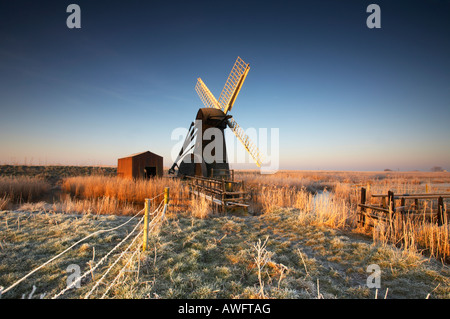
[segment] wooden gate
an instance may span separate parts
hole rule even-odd
[[[385,194],[372,194],[370,198],[379,199],[379,203],[371,203],[367,197],[366,189],[362,186],[360,196],[360,202],[357,206],[360,208],[359,215],[359,221],[361,225],[365,226],[369,219],[375,219],[385,221],[389,221],[398,216],[402,218],[416,218],[425,219],[430,222],[436,222],[439,226],[448,223],[448,213],[444,204],[444,200],[450,198],[450,193],[436,193],[414,194],[394,194],[393,190]],[[431,203],[429,208],[423,203],[426,201]]]

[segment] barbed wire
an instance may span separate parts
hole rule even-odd
[[[161,201],[157,208],[153,212],[149,214],[150,216],[156,213],[157,210],[159,210],[164,202],[164,201],[165,200]]]
[[[164,192],[161,193],[157,195],[152,198],[148,199],[151,201],[160,196],[164,195]]]

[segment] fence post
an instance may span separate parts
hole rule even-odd
[[[222,213],[225,213],[226,211],[225,195],[226,189],[226,185],[224,180],[222,180],[222,192],[221,196],[222,202]]]
[[[403,220],[404,214],[405,213],[407,212],[406,205],[406,200],[403,196],[403,198],[401,198],[401,202],[400,206],[402,207],[400,213],[402,214],[400,215]]]
[[[149,220],[148,222],[149,210],[149,199],[145,199],[144,217],[144,221],[143,240],[143,251],[146,251],[148,243],[148,228]]]
[[[390,226],[393,232],[395,226],[394,221],[395,215],[396,217],[395,210],[395,205],[394,192],[390,191],[388,191],[388,202],[389,216]]]
[[[363,187],[361,187],[361,204],[364,205],[366,204],[366,189]],[[365,218],[366,220],[365,211],[366,209],[363,207],[361,207],[361,211],[360,220],[361,225],[364,226],[365,224]]]
[[[167,205],[168,205],[169,201],[169,187],[165,187],[164,192],[164,204]]]
[[[443,198],[441,197],[439,197],[438,200],[437,216],[437,220],[438,226],[444,225],[443,224],[443,216],[444,218],[443,213],[444,215]]]
[[[392,210],[393,214],[395,211],[395,207],[394,192],[390,191],[388,191],[388,207]]]

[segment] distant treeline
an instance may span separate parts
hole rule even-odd
[[[117,174],[117,167],[78,166],[37,166],[15,165],[0,165],[0,176],[16,177],[21,176],[40,177],[51,183],[55,183],[66,177],[79,176],[89,176],[93,175],[114,176]]]

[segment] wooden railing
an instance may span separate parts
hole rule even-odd
[[[217,211],[225,212],[233,208],[240,208],[247,209],[249,205],[246,203],[248,199],[248,194],[245,190],[244,181],[239,182],[231,180],[208,178],[196,176],[186,176],[188,182],[190,193],[197,197],[203,197],[208,200]]]

